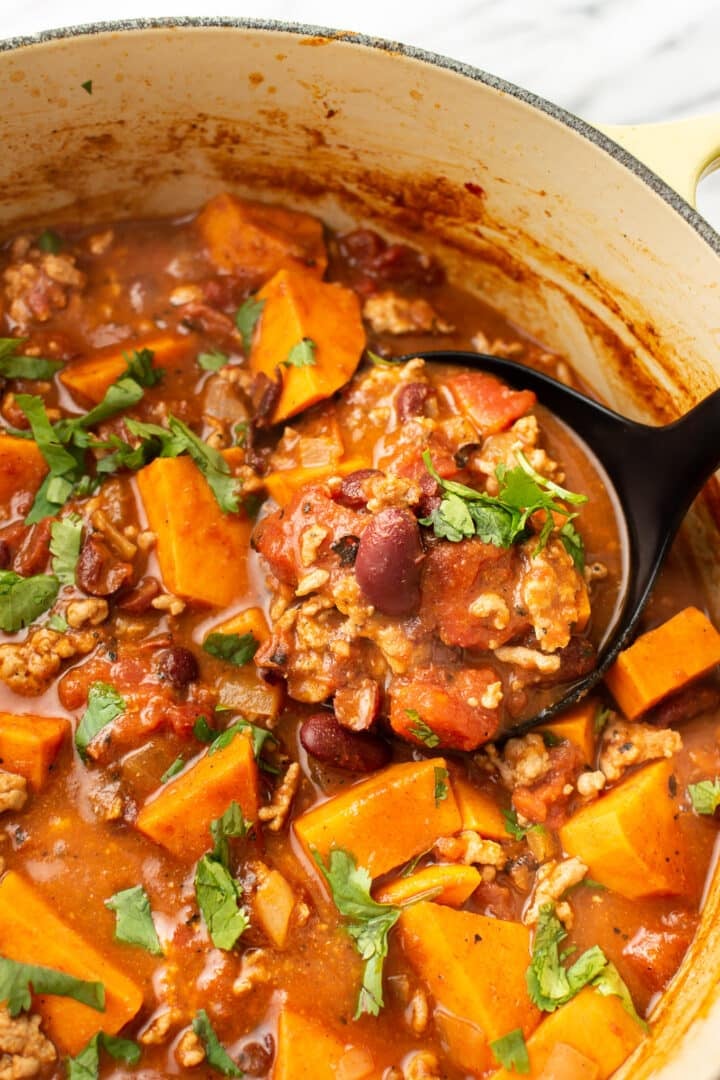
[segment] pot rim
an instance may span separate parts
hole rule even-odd
[[[225,28],[290,33],[305,37],[318,37],[366,47],[395,54],[449,71],[509,95],[557,120],[608,154],[633,173],[684,219],[689,226],[707,243],[716,254],[720,255],[720,235],[698,211],[644,163],[593,125],[562,107],[532,92],[472,65],[425,49],[400,42],[347,30],[343,31],[317,25],[258,18],[238,18],[230,16],[168,16],[85,23],[0,40],[0,53],[44,43],[111,32],[129,33],[151,29],[201,28]]]

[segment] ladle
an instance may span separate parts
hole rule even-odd
[[[673,424],[656,427],[632,421],[542,373],[518,363],[488,354],[462,351],[440,350],[408,354],[403,360],[420,357],[429,362],[459,365],[495,374],[511,386],[535,391],[539,402],[566,424],[589,448],[601,464],[615,490],[619,509],[623,514],[628,546],[624,591],[614,623],[605,636],[594,671],[558,689],[560,696],[532,717],[505,731],[504,735],[521,732],[544,723],[556,713],[583,697],[602,677],[621,649],[629,642],[670,545],[692,501],[710,476],[720,467],[720,389],[716,390]]]

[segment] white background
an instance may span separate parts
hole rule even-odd
[[[471,63],[549,98],[591,121],[611,123],[656,121],[704,113],[717,112],[720,146],[720,3],[716,0],[455,0],[365,0],[347,3],[340,0],[255,0],[249,7],[216,0],[209,6],[205,0],[47,0],[0,0],[0,38],[31,34],[45,29],[108,19],[201,14],[288,20],[359,31],[423,47]],[[700,185],[699,207],[720,229],[720,173]]]

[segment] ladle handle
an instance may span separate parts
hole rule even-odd
[[[661,429],[652,429],[656,436],[654,440],[656,457],[648,464],[653,468],[665,470],[667,487],[672,489],[672,499],[676,504],[684,500],[686,508],[706,481],[720,466],[720,389],[713,392],[679,420]]]

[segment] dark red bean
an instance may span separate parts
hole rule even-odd
[[[299,736],[302,745],[306,751],[322,763],[347,771],[367,773],[382,768],[389,761],[391,754],[389,745],[375,736],[365,733],[352,732],[342,727],[331,712],[312,714],[301,726]]]
[[[252,1041],[245,1044],[240,1051],[239,1062],[241,1070],[249,1076],[263,1077],[270,1073],[275,1051],[274,1040],[270,1034],[266,1034],[262,1041]]]
[[[272,426],[272,419],[281,395],[283,383],[279,367],[275,379],[271,379],[263,372],[256,373],[252,390],[252,401],[255,411],[254,425],[258,428],[264,428]]]
[[[368,498],[364,490],[365,481],[375,476],[382,476],[382,473],[378,470],[368,468],[355,471],[344,477],[338,491],[334,496],[334,501],[347,508],[354,509],[361,509],[366,506]]]
[[[158,667],[160,675],[178,688],[182,688],[199,677],[199,667],[195,655],[189,650],[181,646],[172,646],[160,654]]]
[[[403,385],[398,392],[395,401],[395,408],[399,421],[404,423],[414,417],[423,415],[425,403],[431,392],[428,383],[411,382]]]
[[[110,596],[131,583],[133,569],[130,563],[117,561],[106,543],[97,534],[93,534],[84,541],[76,567],[76,580],[79,587],[89,595],[98,596]]]
[[[0,540],[0,569],[7,569],[10,565],[12,557],[10,545],[4,540]]]
[[[417,521],[409,511],[391,506],[374,516],[362,534],[354,567],[356,579],[367,599],[381,613],[393,616],[411,615],[417,610],[420,603],[420,571],[424,555]]]
[[[153,599],[160,595],[161,589],[159,582],[154,577],[146,577],[141,580],[135,588],[118,602],[118,608],[132,614],[142,614],[148,611],[151,607]]]
[[[439,263],[425,253],[404,244],[390,244],[373,230],[359,229],[339,237],[339,249],[350,267],[380,285],[398,284],[405,285],[424,285],[431,286],[440,284],[444,278],[444,272]]]
[[[24,576],[30,576],[40,573],[45,567],[49,557],[51,519],[47,518],[30,528],[14,557],[13,564],[14,571]]]

